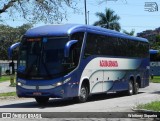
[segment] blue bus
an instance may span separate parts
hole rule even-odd
[[[16,88],[18,97],[34,97],[39,104],[47,103],[49,100],[49,98],[76,98],[78,102],[83,102],[87,101],[88,96],[93,94],[102,93],[109,93],[116,92],[125,91],[128,95],[137,94],[139,88],[143,88],[149,85],[149,44],[147,40],[142,38],[134,37],[114,31],[98,27],[85,25],[69,24],[63,25],[47,25],[31,29],[28,30],[24,35],[20,43],[19,54],[17,65],[17,82]]]
[[[150,49],[150,74],[152,77],[155,76],[160,76],[160,58],[159,51],[157,50]]]

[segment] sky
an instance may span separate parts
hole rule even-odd
[[[120,16],[120,18],[121,18],[119,22],[121,26],[122,31],[125,30],[130,32],[132,29],[136,31],[134,32],[137,33],[147,30],[153,30],[156,28],[160,27],[160,0],[109,0],[106,2],[100,2],[104,0],[86,0],[87,2],[87,11],[89,11],[89,25],[92,25],[95,21],[99,20],[98,19],[95,14],[97,12],[105,12],[106,7],[111,9],[115,11],[116,14]],[[70,10],[66,11],[68,12],[68,20],[64,20],[60,23],[64,24],[69,23],[85,24],[84,5],[84,1],[82,0],[77,4],[78,9],[80,9],[80,12],[78,13],[72,13],[74,12]],[[6,20],[5,23],[6,24],[14,27],[19,26],[20,26],[25,23],[27,23],[27,21],[20,19],[18,19],[13,21],[11,20]],[[38,23],[33,26],[38,26],[45,25],[45,23]],[[146,11],[148,10],[153,10],[152,12]],[[149,5],[147,8],[146,5]]]

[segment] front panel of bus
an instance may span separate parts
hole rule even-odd
[[[83,32],[79,32],[77,33],[70,35],[72,36],[44,37],[25,37],[22,39],[19,54],[18,64],[17,71],[17,95],[20,97],[35,97],[39,96],[54,97],[60,97],[60,98],[77,96],[78,92],[78,82],[76,82],[77,70],[80,60],[80,56],[84,33]],[[71,39],[74,40],[78,40],[78,42],[70,47],[69,57],[65,58],[64,54],[66,43],[70,41]]]

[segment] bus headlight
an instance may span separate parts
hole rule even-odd
[[[59,82],[55,85],[57,86],[61,86],[62,84],[62,82]]]
[[[20,79],[18,77],[17,82],[18,82],[24,84],[26,83],[26,80]],[[17,83],[17,84],[18,84],[19,83]]]
[[[60,86],[64,83],[61,82],[57,82],[56,84],[53,84],[53,88]]]
[[[71,80],[71,77],[66,79],[62,82],[58,82],[55,84],[53,84],[53,88],[60,86],[63,84],[64,84]]]
[[[22,83],[20,82],[17,83],[18,86],[22,86]]]

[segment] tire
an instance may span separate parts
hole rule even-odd
[[[129,84],[128,88],[127,95],[131,96],[129,95],[133,95],[134,91],[134,88],[133,81],[129,81],[129,82],[128,86]]]
[[[88,87],[84,85],[83,84],[80,90],[80,96],[77,97],[77,102],[82,103],[86,102],[88,98]]]
[[[48,97],[36,97],[35,99],[37,103],[42,105],[48,103],[49,99]]]
[[[139,84],[136,82],[134,86],[134,94],[138,94],[139,88]]]

